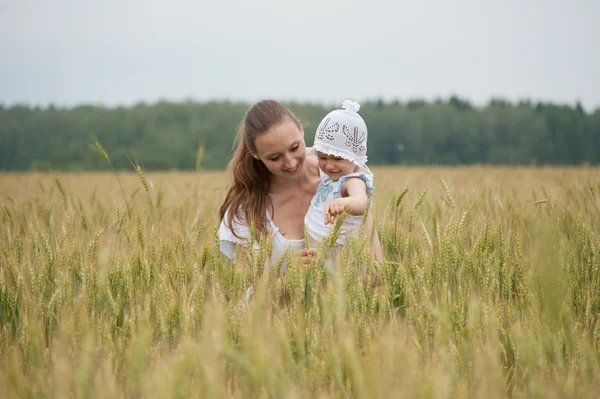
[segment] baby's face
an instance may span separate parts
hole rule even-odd
[[[322,171],[326,174],[333,180],[338,180],[340,177],[353,172],[357,168],[355,164],[352,162],[343,158],[332,155],[325,154],[321,152],[317,152],[319,162],[319,166]]]

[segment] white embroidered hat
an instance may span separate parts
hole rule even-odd
[[[367,161],[366,151],[367,151],[367,125],[358,113],[360,106],[356,101],[345,100],[342,105],[342,109],[335,110],[331,112],[322,120],[317,129],[313,148],[317,151],[326,154],[341,157],[350,161],[359,166],[364,166]]]

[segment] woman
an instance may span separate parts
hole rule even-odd
[[[220,209],[221,224],[218,232],[221,252],[231,259],[238,243],[246,247],[251,241],[256,246],[261,235],[271,235],[273,244],[271,260],[276,263],[288,249],[295,253],[299,253],[304,263],[309,263],[315,254],[315,249],[304,249],[304,218],[320,180],[318,160],[315,156],[307,156],[303,127],[299,120],[288,108],[273,100],[265,100],[257,103],[248,110],[240,126],[237,138],[238,146],[229,166],[233,174],[233,183]],[[381,260],[381,249],[377,235],[374,239],[375,258]],[[368,224],[372,224],[372,217],[369,216]]]

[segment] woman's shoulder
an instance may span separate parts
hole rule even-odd
[[[312,147],[308,147],[307,150],[307,155],[305,159],[305,162],[308,168],[307,169],[310,176],[318,176],[320,175],[319,170],[319,166],[318,159],[313,150]]]
[[[250,231],[244,212],[237,212],[229,221],[229,214],[232,209],[228,208],[220,224],[218,231],[219,240],[227,240],[237,242],[247,239],[250,235]]]

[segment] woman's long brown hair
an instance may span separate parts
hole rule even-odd
[[[265,133],[282,123],[287,117],[301,128],[301,124],[297,117],[286,107],[273,100],[263,100],[252,106],[247,112],[239,126],[236,138],[237,147],[233,157],[228,166],[233,175],[233,182],[220,208],[219,216],[232,231],[235,236],[240,238],[232,227],[234,218],[239,219],[245,216],[247,224],[253,223],[256,236],[252,239],[258,239],[259,235],[266,233],[266,214],[271,174],[261,160],[255,158],[252,154],[257,154],[255,143],[256,137]],[[223,220],[227,211],[227,220]]]

